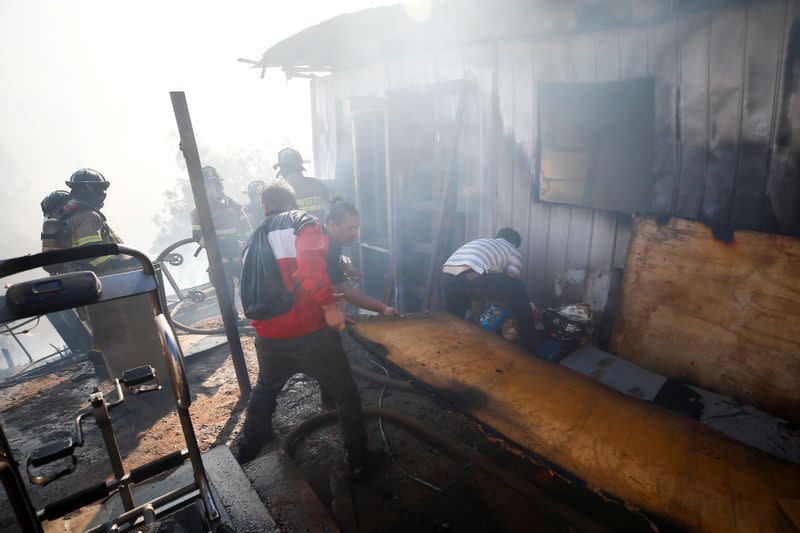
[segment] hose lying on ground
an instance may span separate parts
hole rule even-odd
[[[469,462],[495,477],[514,490],[531,498],[552,513],[566,520],[580,531],[606,531],[602,527],[553,498],[540,489],[506,470],[472,449],[431,429],[415,419],[387,409],[371,407],[363,407],[364,417],[375,418],[379,417],[385,420],[404,427],[465,461]],[[306,420],[294,427],[281,443],[281,448],[290,455],[295,445],[303,438],[313,431],[338,421],[338,412],[334,410],[324,412]]]
[[[399,390],[410,392],[416,390],[412,384],[387,377],[364,369],[357,366],[351,366],[352,373],[358,376],[372,381],[383,386]]]
[[[223,335],[226,333],[224,328],[214,328],[210,329],[196,328],[183,324],[174,319],[172,315],[177,312],[186,300],[182,300],[176,304],[174,308],[170,311],[169,316],[171,322],[175,328],[180,329],[188,333],[204,335]]]

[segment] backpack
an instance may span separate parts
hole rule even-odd
[[[245,316],[252,320],[265,320],[285,314],[292,308],[296,286],[290,290],[284,284],[274,251],[269,241],[270,233],[291,228],[295,237],[306,225],[318,223],[314,218],[302,211],[287,211],[267,216],[249,238],[244,248],[242,256],[243,265],[240,281],[241,300]]]

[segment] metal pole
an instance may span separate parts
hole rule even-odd
[[[39,521],[36,516],[36,512],[31,501],[24,482],[18,470],[19,465],[14,457],[1,425],[0,428],[0,476],[7,496],[17,520],[17,524],[23,533],[41,533],[43,530]]]
[[[19,340],[17,336],[11,328],[6,324],[5,327],[7,331],[17,343],[28,358],[30,363],[34,361],[31,355],[20,340]]]
[[[14,365],[13,360],[10,353],[8,349],[4,348],[0,348],[1,351],[5,360],[9,371],[13,371]]]
[[[96,389],[91,396],[91,403],[92,413],[99,428],[105,444],[112,471],[117,481],[123,478],[126,474],[109,416],[108,406],[104,398],[103,393]],[[120,487],[119,492],[125,510],[129,511],[135,507],[130,486],[126,484]]]
[[[181,148],[187,165],[192,191],[205,244],[211,272],[211,279],[215,289],[239,387],[243,397],[249,396],[251,389],[249,377],[239,335],[234,302],[231,297],[224,274],[221,256],[209,204],[200,160],[187,103],[184,92],[171,92],[170,95],[181,140]]]

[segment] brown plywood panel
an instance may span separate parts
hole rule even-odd
[[[667,225],[659,226],[651,219],[637,219],[625,269],[620,306],[617,316],[611,346],[614,353],[665,375],[686,380],[707,389],[726,394],[792,420],[800,420],[800,344],[796,332],[800,316],[800,239],[745,231],[736,232],[732,244],[713,240],[710,229],[702,224],[674,218]]]
[[[745,532],[790,530],[790,526],[777,502],[800,498],[800,467],[731,440],[693,420],[674,414],[647,402],[632,399],[564,367],[534,357],[475,326],[449,316],[435,315],[392,320],[376,319],[359,322],[357,328],[366,338],[384,345],[388,351],[387,359],[426,385],[447,394],[448,401],[512,441],[586,481],[588,485],[618,497],[631,504],[671,518],[682,527],[694,531]]]

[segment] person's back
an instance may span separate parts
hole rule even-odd
[[[303,373],[317,380],[323,390],[334,399],[339,413],[343,439],[351,469],[356,475],[364,467],[366,433],[363,427],[360,399],[339,334],[345,327],[345,317],[336,302],[327,270],[329,241],[318,220],[297,209],[297,200],[289,183],[277,180],[263,189],[262,201],[266,217],[252,235],[246,246],[242,274],[242,300],[245,311],[257,333],[255,342],[260,374],[249,400],[235,454],[241,464],[252,460],[266,441],[273,439],[271,421],[278,395],[288,379],[296,373]]]
[[[301,174],[292,174],[284,179],[296,190],[298,205],[299,209],[308,213],[322,221],[325,220],[325,216],[330,207],[331,195],[330,189],[321,181],[315,178],[305,176]]]
[[[278,162],[272,167],[278,171],[277,175],[291,185],[294,190],[299,209],[308,213],[322,221],[324,221],[332,199],[332,194],[330,190],[322,181],[312,177],[304,176],[304,161],[298,151],[291,148],[284,148],[278,154]]]
[[[509,306],[517,320],[520,337],[525,345],[530,349],[533,339],[533,327],[529,297],[525,285],[519,279],[522,267],[522,256],[518,249],[521,244],[521,238],[518,232],[510,228],[502,228],[494,239],[484,238],[468,242],[453,253],[444,264],[442,268],[442,278],[447,310],[453,315],[463,318],[472,301],[500,302]]]
[[[146,294],[93,304],[78,313],[91,329],[92,339],[92,350],[88,356],[98,372],[113,377],[120,377],[125,370],[146,364],[154,367],[160,376],[167,376],[166,364],[160,356],[161,348],[152,310],[152,304]],[[57,191],[44,199],[41,205],[45,217],[55,217],[63,226],[64,232],[54,249],[79,247],[108,243],[123,243],[106,222],[105,216],[101,213],[109,183],[102,174],[91,169],[80,169],[74,173],[66,183],[71,192]],[[138,261],[126,256],[105,256],[61,265],[51,273],[90,270],[100,276],[142,267]]]
[[[489,273],[507,273],[514,276],[519,276],[522,268],[522,257],[518,249],[504,238],[481,238],[466,243],[454,252],[444,264],[444,272],[449,271],[448,267],[468,267],[478,274]]]

